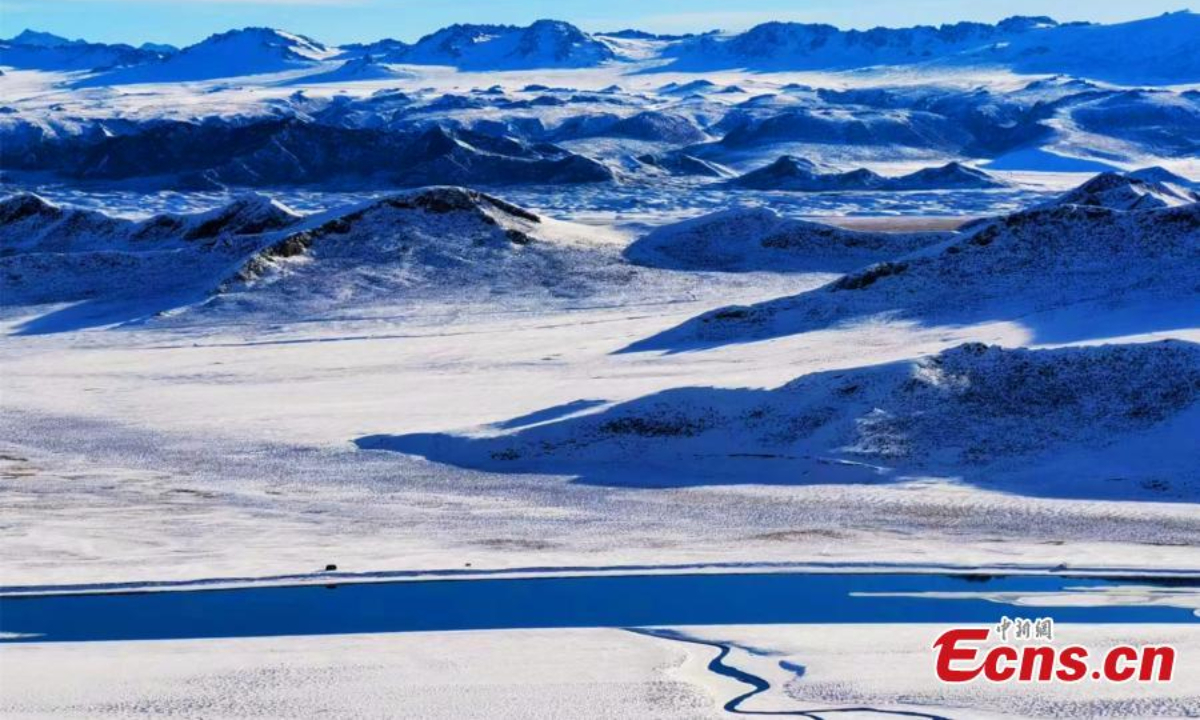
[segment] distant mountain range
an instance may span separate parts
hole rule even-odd
[[[672,59],[671,70],[708,70],[734,67],[761,70],[841,70],[877,66],[906,66],[926,64],[1000,66],[1027,73],[1062,73],[1111,80],[1141,82],[1179,82],[1200,79],[1200,14],[1184,11],[1112,25],[1081,23],[1060,24],[1048,17],[1011,17],[994,25],[966,22],[949,25],[844,31],[829,25],[770,22],[736,35],[707,35],[684,40],[665,49],[663,55]]]
[[[411,44],[392,39],[333,47],[303,36],[268,28],[248,28],[217,34],[182,50],[155,44],[132,45],[92,43],[29,30],[0,43],[0,65],[21,69],[95,71],[83,84],[98,85],[199,80],[271,73],[370,56],[377,64],[448,65],[467,70],[500,70],[591,67],[617,62],[648,61],[655,70],[704,71],[741,68],[763,71],[812,70],[845,70],[881,66],[1000,66],[1021,73],[1062,73],[1116,82],[1164,84],[1200,81],[1200,15],[1187,10],[1120,24],[1059,23],[1047,17],[1013,17],[995,24],[963,23],[893,29],[843,30],[828,25],[768,22],[739,33],[712,32],[700,35],[656,35],[635,30],[591,34],[562,21],[540,20],[528,26],[458,24],[436,31]]]
[[[229,185],[247,187],[333,183],[356,187],[366,186],[405,187],[447,184],[473,185],[564,184],[613,181],[614,175],[604,164],[548,143],[527,143],[461,129],[453,130],[436,125],[392,131],[342,127],[290,120],[248,124],[155,122],[119,136],[70,135],[55,141],[40,136],[25,147],[16,138],[0,147],[0,167],[49,170],[77,180],[119,181],[134,178],[171,178],[171,186],[188,189],[211,189]]]
[[[168,53],[154,45],[138,48],[123,44],[92,43],[82,40],[72,40],[44,32],[26,30],[9,40],[0,41],[0,65],[22,69],[75,71],[80,70],[101,70],[115,67],[140,65],[157,62],[166,57]]]

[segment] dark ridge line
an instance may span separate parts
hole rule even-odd
[[[729,700],[722,706],[723,710],[732,714],[747,715],[803,717],[813,720],[823,720],[821,714],[855,712],[862,713],[866,712],[905,717],[921,718],[925,720],[952,720],[946,717],[914,711],[888,710],[862,706],[858,707],[768,711],[743,710],[739,706],[745,701],[770,689],[770,683],[763,678],[725,663],[725,659],[733,649],[731,644],[704,640],[670,630],[647,628],[624,628],[629,632],[650,637],[710,647],[719,650],[718,654],[709,662],[707,669],[715,674],[733,679],[744,684],[750,685],[752,689]]]

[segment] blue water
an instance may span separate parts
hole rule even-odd
[[[977,599],[858,597],[850,593],[1054,591],[1066,588],[1156,584],[1145,579],[1106,580],[1040,576],[981,577],[914,574],[772,574],[641,575],[448,580],[256,588],[200,591],[28,596],[0,598],[0,632],[34,635],[9,642],[135,640],[487,629],[798,623],[993,623],[1003,615],[1027,617],[1052,616],[1056,622],[1111,623],[1191,623],[1199,620],[1187,609],[1155,606],[1111,607],[1059,607],[1013,606]],[[1197,580],[1172,580],[1173,586],[1200,584]]]

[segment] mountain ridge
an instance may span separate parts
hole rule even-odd
[[[456,23],[408,43],[390,38],[332,48],[304,36],[268,28],[245,28],[217,34],[177,51],[152,44],[142,48],[74,40],[30,29],[0,43],[0,64],[20,68],[99,69],[122,65],[159,68],[160,72],[142,71],[111,74],[96,84],[207,79],[288,70],[309,61],[378,55],[383,62],[423,65],[449,65],[462,70],[502,70],[597,67],[606,63],[635,60],[626,51],[632,41],[650,47],[650,56],[666,62],[649,71],[708,71],[740,68],[760,71],[849,70],[883,66],[1003,66],[1021,74],[1063,73],[1119,82],[1166,84],[1200,82],[1200,15],[1186,10],[1115,24],[1061,23],[1044,16],[1013,16],[993,24],[969,22],[929,26],[843,30],[831,25],[778,21],[759,24],[743,32],[663,35],[634,30],[591,34],[565,21],[542,19],[525,26]],[[233,53],[228,42],[244,37],[251,38]]]

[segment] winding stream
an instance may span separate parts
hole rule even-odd
[[[729,644],[706,640],[669,630],[634,628],[627,628],[630,632],[662,639],[699,645],[717,649],[718,653],[708,664],[707,669],[715,674],[730,678],[750,686],[751,690],[736,696],[725,703],[722,707],[727,713],[744,715],[803,717],[822,720],[824,715],[843,713],[870,713],[935,720],[950,720],[943,716],[913,711],[889,710],[863,706],[839,708],[805,709],[795,710],[759,711],[742,709],[741,705],[752,697],[762,694],[771,688],[770,683],[763,678],[729,664],[725,661],[732,649]]]

